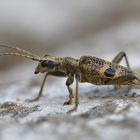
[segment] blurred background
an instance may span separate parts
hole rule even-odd
[[[66,78],[55,78],[49,77],[43,93],[43,97],[39,102],[31,103],[25,102],[25,99],[34,98],[38,92],[42,81],[43,75],[41,74],[34,76],[34,70],[38,63],[34,61],[20,57],[8,56],[2,56],[0,59],[0,139],[3,140],[17,140],[32,140],[46,140],[46,138],[49,140],[72,140],[90,140],[94,139],[113,140],[138,140],[140,136],[140,117],[140,98],[118,98],[112,95],[123,95],[124,91],[116,91],[109,88],[99,87],[84,83],[79,85],[81,103],[78,109],[76,116],[69,115],[65,115],[66,113],[72,106],[62,106],[63,102],[68,98],[68,92],[65,83]],[[25,49],[40,56],[47,54],[61,57],[70,56],[75,58],[79,58],[84,55],[89,55],[99,57],[111,61],[120,51],[124,51],[127,53],[132,69],[140,72],[140,0],[58,0],[0,0],[0,44],[7,44]],[[10,49],[0,48],[0,53],[5,52],[15,52]],[[140,94],[140,89],[135,92],[131,92]],[[125,65],[124,60],[121,65]]]
[[[79,0],[76,1],[74,0],[69,1],[61,0],[60,1],[54,0],[35,0],[37,1],[31,0],[26,1],[12,0],[13,1],[5,0],[0,0],[0,43],[20,47],[37,54],[41,56],[47,53],[47,54],[59,56],[61,57],[66,56],[71,56],[77,58],[83,55],[90,55],[100,57],[105,59],[110,60],[120,51],[125,51],[128,55],[129,60],[131,65],[134,69],[138,69],[140,65],[140,54],[140,1],[136,0],[131,1],[129,0]],[[11,56],[0,57],[0,84],[14,80],[26,79],[34,76],[33,73],[37,63],[27,59]],[[0,47],[0,52],[8,52],[13,50],[8,50]]]

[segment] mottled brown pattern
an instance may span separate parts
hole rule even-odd
[[[77,67],[77,60],[71,57],[66,57],[62,59],[61,60],[61,65],[60,63],[61,67],[60,70],[64,71],[65,72],[67,76],[72,75],[74,75],[76,73]]]
[[[43,62],[45,60],[49,60],[53,61],[58,64],[56,65],[58,66],[53,69],[50,69],[46,67],[47,68],[42,68],[41,65],[42,62],[40,63],[39,64],[36,70],[36,71],[44,73],[44,72],[48,72],[48,74],[53,75],[54,72],[56,71],[60,73],[60,72],[67,77],[77,75],[78,77],[79,82],[86,82],[97,85],[131,85],[140,84],[139,80],[134,80],[135,78],[134,79],[130,77],[131,80],[127,79],[126,77],[129,76],[134,76],[134,78],[136,74],[128,68],[102,59],[96,57],[90,56],[83,56],[79,59],[75,59],[71,57],[58,58],[56,57],[46,56],[43,58]],[[110,68],[112,68],[115,70],[115,74],[111,77],[107,76],[105,73],[106,70]],[[122,80],[122,79],[124,79],[123,83]],[[56,74],[53,76],[57,76]],[[117,79],[116,80],[116,81],[113,80]],[[62,75],[57,75],[60,76]],[[123,76],[127,76],[125,77]]]
[[[114,79],[120,76],[128,75],[132,75],[134,73],[128,69],[127,68],[114,63],[109,62],[99,58],[90,56],[84,56],[79,59],[79,73],[78,73],[80,76],[80,82],[87,82],[98,85],[105,85],[107,81]],[[109,68],[114,68],[116,71],[116,73],[114,77],[108,77],[104,75],[105,70]]]
[[[67,57],[61,58],[55,57],[48,55],[43,56],[45,57],[40,57],[25,50],[15,47],[14,47],[2,45],[0,47],[3,47],[12,49],[17,51],[19,53],[1,53],[0,56],[6,55],[10,55],[23,57],[31,59],[35,61],[38,61],[39,63],[35,71],[35,74],[39,73],[46,73],[41,86],[38,96],[30,101],[35,101],[39,100],[42,95],[43,88],[45,84],[46,79],[48,75],[58,76],[63,77],[67,77],[66,85],[68,89],[69,94],[69,98],[64,104],[64,105],[68,105],[72,103],[72,98],[74,97],[73,92],[71,86],[74,80],[74,75],[75,77],[76,82],[75,99],[75,105],[68,113],[75,111],[76,111],[80,102],[79,99],[79,82],[87,82],[92,84],[101,85],[140,85],[140,76],[136,73],[130,70],[130,67],[127,56],[126,56],[125,52],[121,52],[114,58],[112,62],[106,61],[102,59],[96,57],[90,56],[83,56],[79,59],[75,59],[71,57]],[[126,61],[127,68],[120,65],[118,65],[122,59],[124,57]]]

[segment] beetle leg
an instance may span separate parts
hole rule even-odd
[[[131,70],[127,56],[125,52],[122,51],[116,55],[116,57],[111,61],[114,63],[118,64],[123,60],[121,59],[125,58],[125,60],[127,68]],[[121,87],[119,85],[115,85],[117,86],[114,86],[115,90],[116,90]],[[130,88],[132,87],[128,87],[128,90],[132,89]]]
[[[119,64],[123,58],[125,58],[126,64],[129,69],[131,69],[129,63],[126,53],[122,51],[123,52],[121,52],[111,61],[114,63]]]
[[[121,76],[107,82],[106,85],[135,85],[134,80],[139,80],[136,76],[132,74],[133,75],[127,75]]]
[[[105,84],[112,85],[118,85],[116,86],[123,85],[130,85],[130,87],[127,88],[127,93],[131,90],[131,86],[137,85],[135,84],[140,84],[140,79],[138,79],[135,75],[131,74],[133,75],[129,75],[121,76],[112,80],[109,81]],[[132,97],[134,97],[134,94],[132,94]],[[124,95],[127,96],[127,94]],[[122,94],[121,96],[123,96]]]
[[[47,73],[44,78],[42,83],[41,86],[39,93],[40,94],[36,95],[38,96],[33,99],[30,99],[26,101],[31,102],[38,101],[42,95],[44,86],[45,84],[46,78],[47,80],[48,73]]]
[[[75,101],[75,105],[72,109],[67,112],[67,113],[71,113],[75,111],[77,111],[77,110],[79,103],[79,82],[77,76],[76,77],[76,88]]]
[[[68,105],[72,104],[72,99],[74,98],[73,94],[72,89],[70,86],[73,82],[74,81],[74,77],[72,76],[71,76],[67,79],[66,84],[69,94],[69,98],[68,101],[64,102],[64,105]]]

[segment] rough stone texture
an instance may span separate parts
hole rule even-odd
[[[66,112],[73,106],[64,106],[62,105],[65,100],[65,94],[61,89],[61,85],[55,89],[55,94],[49,85],[47,90],[51,92],[44,95],[39,102],[29,103],[24,100],[26,99],[33,98],[34,94],[39,89],[32,90],[33,87],[28,90],[24,91],[22,89],[21,83],[14,83],[11,85],[16,85],[14,90],[19,90],[13,93],[13,86],[7,88],[2,90],[0,101],[0,140],[9,140],[9,138],[12,140],[24,139],[43,140],[58,140],[56,139],[64,140],[78,139],[81,140],[89,139],[88,140],[96,139],[113,140],[134,139],[134,140],[139,138],[140,124],[140,117],[139,119],[140,111],[140,99],[139,94],[140,90],[135,91],[135,90],[130,91],[128,96],[125,95],[129,92],[126,89],[120,89],[117,91],[110,87],[102,87],[98,88],[93,86],[81,86],[80,90],[81,92],[81,103],[77,112],[73,113],[69,116]],[[130,95],[135,92],[138,94],[133,97]],[[54,81],[54,87],[59,84]],[[49,96],[52,92],[53,96]],[[63,96],[60,92],[61,91],[63,92]],[[28,85],[26,80],[26,84],[24,86]],[[60,87],[60,90],[56,89]]]
[[[135,88],[130,91],[126,88],[122,87],[115,91],[112,86],[102,86],[100,87],[85,83],[80,84],[80,95],[81,101],[77,112],[68,115],[66,112],[74,106],[63,106],[64,101],[66,100],[68,95],[65,85],[65,78],[48,78],[47,81],[43,96],[39,102],[29,103],[25,99],[31,99],[37,95],[41,81],[43,77],[33,75],[35,66],[33,62],[27,64],[16,58],[7,57],[0,59],[0,140],[74,140],[130,140],[139,140],[140,136],[140,88]],[[63,3],[64,5],[51,1],[46,5],[41,1],[36,1],[35,5],[33,5],[34,1],[28,4],[23,1],[22,5],[18,0],[12,3],[0,2],[0,22],[1,20],[0,29],[0,41],[3,43],[12,42],[8,44],[19,44],[24,48],[29,49],[35,52],[37,50],[37,54],[42,52],[42,54],[47,53],[59,56],[71,56],[77,58],[83,55],[90,55],[100,57],[111,61],[115,55],[121,51],[127,52],[131,68],[140,72],[140,38],[139,1],[135,0],[133,2],[126,0],[101,0],[103,1],[96,0],[83,3],[80,0],[80,5],[73,0],[68,3]],[[35,45],[34,50],[30,46],[30,44]],[[31,4],[35,8],[30,8]],[[45,10],[48,14],[43,14]],[[58,9],[62,9],[58,13]],[[75,85],[74,83],[73,90]]]

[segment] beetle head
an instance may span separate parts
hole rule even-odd
[[[44,56],[42,61],[40,62],[39,63],[35,71],[35,74],[38,74],[40,71],[41,73],[48,72],[46,73],[58,71],[60,68],[60,59],[58,58],[47,55],[45,56]]]

